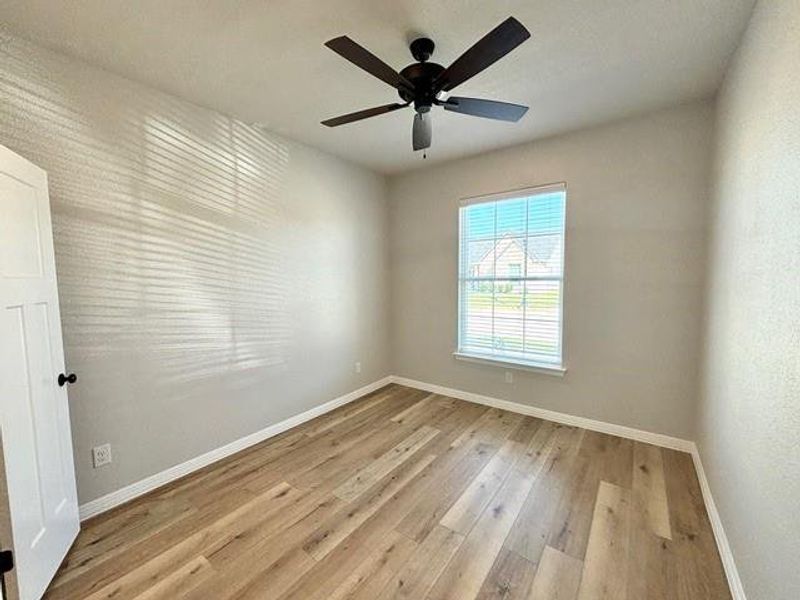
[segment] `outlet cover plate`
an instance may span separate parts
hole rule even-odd
[[[92,449],[93,466],[96,468],[112,463],[111,444],[102,444],[104,445],[97,446]]]

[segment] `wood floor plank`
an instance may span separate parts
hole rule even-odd
[[[436,456],[427,454],[416,458],[412,458],[400,469],[388,477],[358,504],[351,503],[336,514],[310,536],[303,546],[304,550],[317,560],[321,560],[341,542],[367,520],[379,511],[383,505],[391,500],[393,496],[418,475],[435,460]]]
[[[370,516],[363,522],[356,523],[357,527],[345,540],[348,545],[357,541],[364,544],[370,544],[377,540],[382,540],[394,528],[417,506],[426,504],[426,499],[438,496],[441,481],[445,477],[451,477],[458,459],[466,454],[463,463],[475,463],[475,469],[479,469],[483,461],[488,460],[484,448],[485,444],[478,444],[474,451],[470,448],[473,444],[453,449],[449,449],[435,459],[407,484],[403,486],[385,502],[377,513]],[[357,513],[361,512],[360,505],[370,501],[358,499],[345,514],[351,513],[354,505]],[[331,554],[335,554],[346,543],[342,542]],[[352,520],[352,517],[345,517],[345,523]],[[379,490],[384,486],[377,486],[373,490]],[[463,469],[464,465],[459,464],[458,469]],[[388,497],[383,493],[382,498]]]
[[[575,598],[576,572],[580,571],[580,597],[661,600],[730,599],[725,577],[690,456],[397,385],[392,385],[185,477],[83,524],[83,529],[45,596],[46,600],[127,599],[231,600],[237,598],[286,600],[493,599]]]
[[[442,432],[427,446],[427,450],[438,455],[443,455],[452,451],[458,447],[453,443],[484,414],[489,410],[485,406],[478,410],[462,410],[460,406],[458,410],[445,409],[432,416],[432,421],[428,425],[435,428]]]
[[[230,589],[220,591],[221,595],[204,597],[233,598],[240,600],[262,600],[266,598],[278,598],[316,565],[315,561],[300,548],[293,548],[273,561],[267,568],[258,572],[257,576],[249,578],[246,584],[236,591],[235,595],[226,596]]]
[[[637,442],[634,449],[634,469],[631,512],[631,528],[629,544],[629,553],[632,558],[627,584],[627,598],[646,598],[650,600],[673,600],[674,582],[681,580],[681,574],[677,572],[678,563],[675,553],[676,544],[672,540],[659,535],[664,518],[671,537],[671,528],[662,459],[659,448],[657,460],[648,459],[648,450],[644,445]],[[663,500],[660,492],[654,495],[651,474],[660,467],[661,482],[664,483]],[[667,514],[654,519],[658,514],[651,505],[655,500],[657,511],[665,510]]]
[[[595,506],[597,493],[601,481],[607,481],[629,489],[632,476],[632,444],[628,439],[618,443],[609,435],[591,431],[584,431],[578,451],[578,455],[574,460],[573,476],[568,479],[560,501],[550,525],[547,544],[578,559],[584,559],[589,538]]]
[[[477,600],[527,600],[537,569],[536,565],[512,551],[502,548],[483,584],[477,596]]]
[[[394,552],[394,548],[399,546],[401,554],[409,542],[416,546],[413,542],[384,527],[384,523],[379,519],[372,519],[362,525],[340,543],[323,560],[319,562],[306,574],[283,596],[280,600],[327,600],[329,594],[340,585],[365,562],[371,560],[377,551],[387,556]],[[392,540],[398,544],[391,544]]]
[[[653,533],[663,538],[672,539],[668,504],[666,490],[661,449],[653,445],[635,442],[634,447],[633,494],[633,500],[644,512],[647,525]]]
[[[311,439],[310,443],[302,448],[285,454],[267,464],[255,464],[239,477],[238,484],[255,493],[259,493],[266,487],[272,485],[277,481],[300,476],[305,472],[327,463],[359,447],[374,434],[375,428],[384,424],[387,416],[392,413],[384,409],[380,412],[355,428],[351,428],[349,422],[341,425],[321,435]],[[221,485],[227,486],[231,483],[227,481]],[[359,415],[353,418],[357,420],[362,417]]]
[[[504,440],[510,436],[520,424],[524,417],[521,415],[494,408],[492,408],[487,411],[453,442],[453,446],[458,446],[469,441],[474,441],[491,442],[499,438]]]
[[[285,478],[294,486],[303,489],[328,486],[334,488],[342,484],[360,470],[371,464],[393,447],[412,434],[415,430],[387,420],[385,423],[379,424],[374,427],[374,433],[361,439],[359,443],[343,452],[329,456],[326,460],[300,473],[290,474]]]
[[[199,498],[208,498],[210,486],[227,477],[235,479],[239,471],[247,468],[254,463],[265,464],[282,455],[300,448],[311,441],[299,427],[288,431],[227,457],[153,491],[142,497],[137,499],[131,505],[126,504],[91,519],[86,524],[94,528],[98,523],[114,517],[119,512],[126,513],[132,507],[148,502],[163,503],[172,502],[178,499],[188,502],[194,502]]]
[[[345,506],[344,502],[332,496],[326,490],[313,490],[305,493],[283,508],[280,513],[262,520],[254,526],[241,532],[225,543],[205,550],[205,554],[217,571],[223,574],[219,579],[225,579],[225,575],[236,564],[240,557],[261,553],[261,564],[265,567],[270,564],[267,560],[269,556],[278,557],[272,553],[263,555],[263,548],[280,535],[280,543],[274,545],[289,551],[293,544],[298,544],[326,520]]]
[[[225,544],[239,534],[247,530],[273,512],[280,510],[290,496],[291,488],[286,484],[280,484],[272,490],[229,513],[193,534],[179,541],[168,549],[143,562],[121,577],[115,578],[101,587],[97,585],[104,581],[98,578],[90,587],[82,589],[86,598],[92,600],[133,597],[166,578],[177,568],[221,544]],[[80,595],[76,591],[72,597]]]
[[[191,516],[170,524],[147,537],[131,540],[124,554],[108,555],[101,552],[87,556],[77,563],[68,554],[64,567],[57,575],[50,589],[50,597],[55,598],[73,598],[86,596],[122,578],[154,557],[192,540],[202,540],[202,534],[213,524],[220,524],[221,531],[230,518],[251,510],[263,503],[268,504],[285,491],[285,484],[280,484],[259,497],[245,490],[232,490],[228,496],[202,511],[196,511]],[[190,543],[186,554],[193,557],[200,552],[193,552]]]
[[[500,449],[445,514],[441,519],[440,523],[453,531],[466,535],[509,474],[514,463],[520,452],[520,443],[508,440]]]
[[[331,429],[355,416],[366,412],[392,398],[392,393],[390,389],[386,389],[374,394],[360,402],[347,405],[340,410],[317,419],[303,428],[303,433],[308,436],[313,437]]]
[[[673,542],[670,546],[675,562],[675,579],[670,583],[678,598],[711,598],[727,600],[730,595],[721,561],[717,552],[713,532],[704,505],[700,488],[690,455],[672,450],[662,449]]]
[[[385,538],[383,544],[379,547],[341,583],[329,595],[328,600],[373,600],[395,575],[406,561],[417,548],[417,544],[405,536],[392,530]]]
[[[627,596],[627,579],[629,564],[628,546],[630,522],[630,491],[602,480],[599,486],[587,551],[578,594],[578,600],[625,600]]]
[[[124,518],[126,513],[121,513],[119,517],[105,522],[90,530],[88,535],[79,537],[80,543],[74,545],[61,567],[66,570],[78,566],[71,572],[73,576],[87,570],[93,565],[103,561],[110,560],[127,552],[132,544],[146,539],[181,521],[197,514],[198,510],[189,503],[179,502],[148,502],[139,507],[134,507],[129,519]],[[57,585],[70,578],[66,575],[56,582]]]
[[[411,406],[395,415],[391,419],[392,421],[401,424],[406,420],[427,410],[434,401],[436,395],[432,393],[426,396]]]
[[[349,447],[357,446],[362,438],[373,434],[375,426],[383,423],[386,418],[414,402],[417,391],[400,388],[390,397],[391,401],[364,411],[356,411],[350,418],[337,422],[336,426],[314,437],[307,436],[304,431],[315,423],[316,419],[280,436],[276,439],[271,439],[199,471],[178,482],[166,486],[165,490],[158,490],[152,494],[169,499],[180,490],[181,495],[193,501],[199,499],[214,502],[217,496],[226,494],[231,484],[241,487],[253,486],[259,492],[270,482],[274,483],[284,478],[288,474],[295,475],[313,467],[333,455],[346,452]],[[356,406],[361,403],[353,403],[330,414]],[[263,478],[265,472],[272,476]]]
[[[258,589],[264,577],[280,579],[281,587],[290,587],[317,564],[301,549],[301,542],[323,522],[343,506],[343,502],[333,496],[321,497],[320,492],[316,491],[309,494],[307,501],[300,505],[303,510],[292,516],[290,522],[284,527],[274,521],[270,521],[271,526],[268,532],[252,531],[245,535],[236,537],[229,543],[206,555],[218,575],[205,586],[196,589],[186,596],[186,600],[201,600],[234,598],[247,590],[254,581],[253,589]]]
[[[547,542],[552,524],[568,483],[574,476],[575,465],[584,431],[578,428],[562,426],[557,429],[557,441],[532,491],[521,510],[505,544],[506,548],[524,557],[533,564],[537,565]]]
[[[80,536],[73,544],[70,559],[76,558],[80,551],[86,549],[100,550],[104,553],[111,552],[120,545],[138,537],[149,535],[155,530],[162,529],[167,524],[196,510],[188,500],[180,498],[164,503],[160,498],[152,497],[122,511],[118,510],[110,511],[84,525],[92,525],[85,535]]]
[[[439,465],[454,465],[448,470],[442,469],[435,494],[429,494],[415,506],[398,526],[398,530],[419,542],[425,538],[463,493],[472,480],[510,436],[519,432],[522,419],[507,421],[503,413],[485,410],[470,422],[462,423],[463,427],[451,432],[452,439]],[[526,428],[524,434],[519,438],[522,443],[518,448],[526,448],[537,428]],[[475,428],[477,422],[492,423],[491,427],[476,435]],[[433,452],[437,450],[437,442],[430,447]]]
[[[435,421],[428,424],[442,431],[442,439],[446,438],[448,446],[452,445],[456,439],[490,410],[487,406],[466,403],[459,401],[455,401],[456,403],[450,412],[441,414]],[[454,402],[450,399],[451,404]]]
[[[418,547],[416,551],[397,574],[388,581],[375,600],[414,600],[425,597],[436,579],[463,541],[463,536],[442,526],[436,526],[428,535]]]
[[[583,567],[583,562],[557,550],[547,545],[542,554],[528,600],[573,600],[577,598]]]
[[[470,483],[473,477],[480,471],[496,452],[496,447],[483,443],[472,442],[451,448],[437,461],[437,478],[432,487],[432,493],[426,494],[414,505],[397,526],[397,530],[420,543],[436,526],[442,517]]]
[[[527,444],[544,421],[538,418],[529,416],[525,416],[520,422],[516,429],[512,433],[508,438],[512,441]]]
[[[215,503],[218,497],[229,495],[231,485],[258,494],[290,476],[297,476],[335,457],[346,453],[374,433],[374,428],[395,411],[390,404],[364,414],[359,414],[347,421],[315,437],[302,436],[300,441],[288,447],[282,447],[275,453],[268,444],[262,453],[249,453],[239,462],[227,463],[216,475],[213,471],[203,475],[201,480],[193,479],[186,484],[191,491],[191,501],[201,504]],[[398,400],[402,406],[408,402],[405,396]]]
[[[426,425],[441,430],[439,424],[446,421],[455,411],[452,400],[438,395],[433,395],[423,406],[395,422],[401,425],[415,429]]]
[[[80,597],[86,600],[104,600],[128,598],[134,598],[154,589],[170,588],[176,575],[182,573],[187,567],[196,568],[194,561],[190,561],[181,565],[182,560],[185,560],[185,552],[183,547],[176,546],[142,565],[138,568],[90,593]]]
[[[471,600],[477,596],[520,510],[543,466],[555,442],[555,425],[546,424],[537,431],[526,452],[515,464],[513,473],[505,481],[484,511],[439,578],[427,597],[432,600]]]
[[[604,474],[604,480],[630,490],[632,487],[632,469],[634,441],[633,440],[607,435],[608,445],[609,446],[606,452],[606,459],[609,472]]]
[[[361,470],[334,490],[334,495],[345,501],[351,502],[360,496],[376,483],[421,449],[437,435],[440,431],[430,427],[424,426]]]
[[[682,576],[677,572],[678,564],[675,554],[675,542],[661,537],[652,532],[646,515],[639,504],[634,501],[631,508],[631,528],[629,544],[630,566],[631,570],[627,579],[627,598],[633,599],[644,598],[651,600],[673,600],[681,597],[673,594],[675,590],[674,582],[679,581]]]
[[[204,584],[214,576],[214,571],[207,559],[203,556],[199,556],[176,570],[156,585],[136,596],[134,600],[157,600],[167,598],[180,598],[192,590]]]

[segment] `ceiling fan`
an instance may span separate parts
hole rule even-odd
[[[415,112],[412,131],[412,146],[415,151],[430,148],[432,133],[430,111],[433,106],[442,106],[445,110],[485,118],[516,122],[529,110],[527,106],[482,99],[452,96],[441,99],[442,94],[451,90],[479,73],[507,54],[531,36],[528,30],[513,17],[509,17],[472,46],[447,68],[435,63],[428,62],[435,48],[434,42],[428,38],[415,39],[410,45],[411,55],[418,61],[397,72],[370,52],[345,35],[326,42],[326,46],[365,71],[397,89],[403,102],[374,107],[322,121],[323,125],[334,127],[399,110],[413,104]]]

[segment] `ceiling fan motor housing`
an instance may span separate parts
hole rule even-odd
[[[434,51],[435,45],[433,41],[428,38],[418,38],[411,42],[410,46],[411,54],[418,62],[407,66],[399,73],[414,85],[415,93],[402,89],[398,90],[400,97],[406,102],[413,102],[415,110],[420,113],[428,112],[433,104],[437,95],[434,91],[433,81],[446,69],[441,65],[427,62]]]

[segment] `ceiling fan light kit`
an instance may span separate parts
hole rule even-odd
[[[430,38],[418,38],[411,42],[410,51],[416,61],[398,72],[361,46],[346,36],[334,38],[324,45],[362,69],[396,89],[403,102],[384,105],[351,113],[322,121],[323,125],[334,127],[395,111],[413,105],[415,112],[412,129],[412,146],[414,151],[430,148],[432,136],[431,108],[439,105],[447,111],[496,120],[516,122],[527,112],[528,107],[521,105],[482,99],[451,96],[441,100],[442,95],[476,75],[510,52],[531,36],[526,28],[513,17],[509,17],[466,51],[447,68],[429,61],[435,50],[435,43]]]

